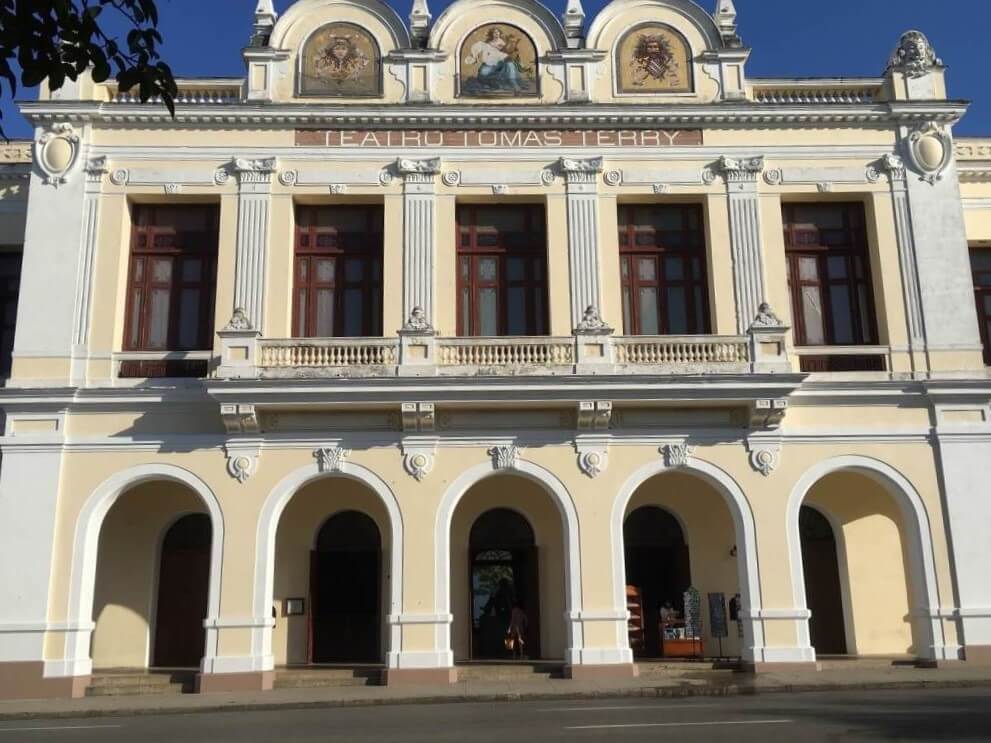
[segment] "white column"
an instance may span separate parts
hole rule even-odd
[[[234,309],[241,309],[254,328],[264,331],[264,305],[267,249],[268,245],[271,203],[271,180],[276,167],[276,159],[248,160],[237,158],[228,167],[237,176],[239,188]]]
[[[572,327],[578,327],[589,308],[595,308],[597,313],[601,306],[598,243],[599,238],[598,177],[604,167],[602,158],[581,160],[561,157],[559,167],[566,180],[571,309]]]
[[[436,189],[435,180],[442,164],[439,158],[416,160],[400,158],[395,165],[396,170],[404,180],[403,311],[411,314],[414,308],[420,308],[427,323],[434,323],[434,289]]]
[[[911,129],[906,127],[901,130],[903,158],[907,166],[905,184],[920,299],[927,351],[971,352],[977,357],[982,349],[976,310],[962,201],[949,130],[933,124]],[[934,158],[933,151],[943,154],[937,162]]]
[[[746,333],[765,298],[765,288],[759,196],[757,183],[765,165],[764,157],[758,157],[738,160],[722,156],[714,168],[723,176],[726,184],[728,199],[738,334]]]
[[[3,462],[0,471],[0,675],[4,675],[3,663],[36,663],[35,682],[43,676],[74,676],[72,668],[50,668],[44,666],[44,639],[48,626],[48,607],[64,436],[64,415],[61,411],[46,413],[10,413],[6,422],[6,441],[3,446]],[[69,626],[60,626],[58,631],[71,631]]]
[[[867,168],[867,177],[870,182],[878,182],[885,174],[890,181],[904,300],[908,325],[909,347],[911,351],[925,350],[925,331],[921,301],[915,240],[910,211],[904,162],[899,156],[887,155]]]
[[[91,159],[85,166],[86,182],[84,191],[82,221],[80,236],[80,247],[75,298],[75,313],[73,325],[73,334],[71,380],[73,385],[81,385],[85,383],[86,363],[89,353],[89,338],[94,262],[97,242],[99,211],[103,179],[108,171],[106,157]]]
[[[944,596],[940,613],[944,615],[951,608],[961,635],[958,639],[966,661],[991,665],[991,580],[987,577],[991,564],[991,540],[988,536],[988,526],[991,522],[991,502],[987,490],[991,477],[991,408],[981,400],[970,405],[959,401],[935,405],[936,426],[935,430],[939,456],[938,460],[941,476],[958,606],[947,607],[950,596]]]

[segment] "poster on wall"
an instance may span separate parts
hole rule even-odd
[[[300,94],[306,96],[347,97],[378,97],[381,93],[381,57],[377,42],[367,30],[349,23],[332,23],[321,28],[312,35],[305,45],[302,54],[300,73]]]
[[[509,97],[530,97],[538,95],[538,63],[536,46],[529,36],[517,27],[500,23],[493,23],[481,26],[469,34],[462,45],[460,59],[459,92],[462,97],[490,98]]]
[[[624,94],[649,94],[684,93],[692,91],[692,63],[690,49],[684,38],[677,32],[663,24],[646,24],[630,30],[617,45],[615,68],[617,72],[618,92]]]

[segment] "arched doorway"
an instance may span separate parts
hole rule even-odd
[[[828,470],[804,490],[796,490],[799,506],[793,509],[793,542],[796,549],[794,568],[801,571],[805,600],[812,615],[809,624],[810,643],[820,655],[840,646],[838,636],[844,637],[842,648],[850,655],[907,658],[931,653],[932,635],[923,616],[913,608],[927,600],[917,534],[893,491],[879,480],[858,468]],[[830,548],[836,556],[838,578],[824,588],[821,571],[831,569],[821,564]],[[810,552],[805,536],[814,530],[819,545]],[[912,571],[913,559],[920,570]]]
[[[832,527],[827,518],[814,508],[803,506],[798,514],[807,607],[811,613],[809,621],[810,643],[818,655],[842,655],[847,653],[845,633],[843,601],[836,538]]]
[[[539,564],[535,537],[532,527],[522,515],[510,509],[498,508],[483,513],[473,524],[469,539],[471,617],[472,623],[471,658],[475,660],[495,660],[513,657],[514,653],[505,643],[513,607],[521,608],[527,619],[524,654],[531,658],[540,658]]]
[[[668,511],[656,506],[641,506],[631,513],[624,522],[624,537],[627,592],[631,600],[638,601],[642,609],[643,631],[631,639],[635,656],[650,658],[661,657],[660,626],[660,609],[667,606],[679,613],[683,612],[683,595],[691,583],[689,552],[681,525]]]
[[[372,518],[358,511],[345,511],[329,518],[318,532],[310,563],[310,662],[320,664],[343,663],[378,663],[381,659],[381,582],[382,540],[378,526]]]
[[[76,657],[88,652],[94,669],[137,669],[150,667],[192,669],[200,667],[207,646],[204,620],[215,615],[219,607],[218,576],[212,574],[213,566],[219,565],[219,541],[222,537],[222,523],[202,494],[186,483],[170,479],[142,481],[112,496],[102,517],[97,510],[92,517],[98,523],[91,604],[85,597],[80,608],[91,616],[94,626],[88,646],[71,648]]]
[[[179,518],[167,531],[162,543],[159,565],[154,647],[152,665],[161,668],[190,668],[199,666],[204,651],[205,639],[204,621],[207,616],[212,532],[210,517],[205,514],[191,514]]]
[[[748,638],[744,615],[738,610],[748,608],[750,574],[746,562],[748,534],[734,516],[736,497],[728,497],[709,477],[684,470],[662,471],[644,479],[633,477],[617,502],[613,523],[615,543],[626,561],[616,565],[617,604],[638,619],[625,623],[621,628],[635,657],[675,659],[728,658],[743,657],[761,644],[762,638]],[[685,593],[691,587],[697,592],[697,610],[686,610]]]

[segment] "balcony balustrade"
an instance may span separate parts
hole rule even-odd
[[[531,376],[672,374],[695,375],[718,374],[787,373],[791,371],[785,350],[784,328],[755,328],[743,336],[614,336],[607,334],[578,334],[560,337],[439,337],[432,334],[401,334],[393,338],[266,339],[254,330],[222,330],[222,357],[216,376],[223,379],[248,378],[253,379],[411,377],[440,376]]]

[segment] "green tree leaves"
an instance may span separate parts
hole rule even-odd
[[[96,82],[102,82],[114,76],[122,93],[137,88],[140,101],[160,98],[173,116],[177,86],[171,69],[161,58],[158,50],[162,42],[158,27],[159,18],[156,0],[0,0],[0,93],[5,81],[12,95],[16,94],[19,77],[22,86],[32,87],[47,79],[51,90],[57,90],[68,80],[75,80],[89,67]],[[107,30],[113,22],[122,22],[128,31],[122,43]]]

